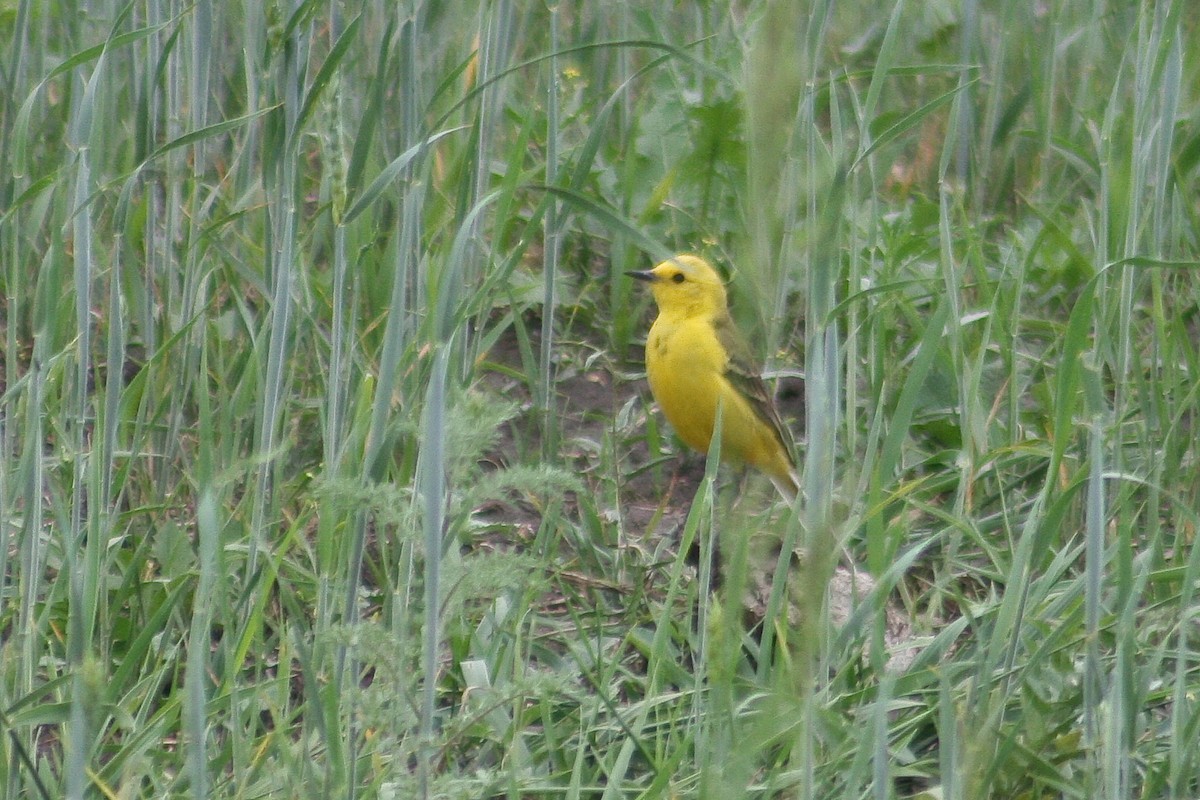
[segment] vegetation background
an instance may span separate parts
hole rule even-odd
[[[0,789],[4,797],[703,798],[1194,798],[1200,795],[1199,352],[1200,32],[1187,0],[846,2],[541,3],[0,0],[0,328]],[[757,479],[685,455],[650,407],[639,362],[648,301],[621,273],[683,250],[704,252],[730,274],[738,317],[755,339],[802,446],[806,501],[791,512]],[[864,580],[840,616],[821,602],[826,583],[854,560]],[[720,580],[707,565],[721,541]]]

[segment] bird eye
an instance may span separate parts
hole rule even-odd
[[[673,282],[677,283],[681,283],[685,281],[685,277],[683,273],[675,273],[671,278]]]

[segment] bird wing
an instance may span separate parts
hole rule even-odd
[[[793,441],[789,431],[781,421],[772,398],[761,377],[761,368],[728,313],[714,318],[713,324],[718,340],[728,355],[724,376],[749,403],[756,415],[770,426],[787,454],[790,462],[795,465]]]

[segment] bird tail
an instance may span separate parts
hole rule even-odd
[[[772,483],[782,496],[788,503],[793,503],[798,495],[800,486],[799,477],[797,473],[793,470],[789,470],[781,474],[770,474],[769,476]]]

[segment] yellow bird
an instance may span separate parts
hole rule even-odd
[[[723,460],[752,465],[766,474],[785,498],[794,500],[799,488],[790,435],[782,423],[750,351],[728,312],[726,289],[714,267],[696,255],[678,255],[647,271],[627,272],[632,277],[649,283],[659,311],[647,337],[646,364],[651,392],[669,421],[685,444],[706,454],[711,443],[718,406],[723,410],[720,455]]]

